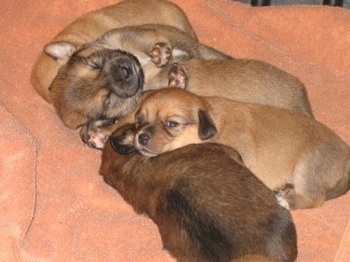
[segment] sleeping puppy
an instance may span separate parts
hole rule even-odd
[[[64,29],[49,43],[45,45],[34,66],[31,76],[31,82],[36,90],[45,100],[50,101],[48,89],[61,66],[66,63],[70,56],[84,44],[96,39],[109,30],[126,26],[137,25],[148,23],[152,23],[163,24],[173,26],[186,33],[193,39],[197,38],[185,14],[179,7],[172,3],[165,0],[127,0],[84,15],[73,22]]]
[[[115,188],[127,202],[131,204],[135,211],[140,214],[146,214],[157,224],[162,240],[164,248],[179,261],[294,261],[297,256],[297,242],[296,231],[289,212],[278,204],[273,192],[262,183],[244,166],[238,153],[230,147],[212,143],[207,143],[199,145],[192,145],[151,158],[146,158],[138,152],[134,152],[133,140],[135,133],[134,125],[125,125],[116,131],[112,136],[103,151],[100,172],[106,182]]]
[[[272,106],[282,108],[298,111],[313,118],[312,111],[304,85],[295,77],[272,65],[262,61],[247,59],[216,60],[193,59],[183,64],[173,63],[168,74],[169,80],[169,86],[181,87],[202,96],[217,96],[248,103],[253,103]]]
[[[264,183],[271,189],[277,191],[280,203],[287,208],[294,209],[316,207],[322,205],[324,201],[340,196],[348,191],[350,182],[350,148],[331,130],[317,121],[298,112],[266,106],[248,104],[217,97],[201,97],[180,88],[168,88],[154,91],[143,100],[135,116],[137,131],[135,142],[135,146],[144,156],[154,156],[194,143],[215,142],[231,146],[238,151],[247,167]]]
[[[298,79],[279,69],[262,61],[243,59],[191,59],[183,65],[176,63],[172,63],[162,71],[168,70],[167,77],[170,86],[179,86],[198,95],[207,96],[213,95],[243,102],[272,106],[297,111],[313,118],[313,114],[311,108],[304,85]],[[83,128],[81,132],[81,136],[84,143],[93,148],[102,148],[107,138],[114,130],[120,126],[119,122],[113,125],[113,121],[108,122],[100,122],[96,121]],[[153,89],[159,88],[159,84],[154,83]],[[129,108],[126,99],[124,104]],[[156,78],[160,81],[164,76]]]
[[[62,121],[67,127],[75,129],[90,122],[101,120],[111,121],[119,119],[127,115],[136,106],[136,101],[143,89],[156,88],[167,86],[169,69],[161,69],[167,66],[170,60],[176,62],[185,62],[190,59],[195,58],[213,59],[211,58],[228,59],[228,56],[200,43],[184,32],[171,26],[156,24],[147,24],[149,25],[131,26],[110,30],[97,40],[85,44],[71,54],[64,65],[62,65],[50,87],[49,97]]]

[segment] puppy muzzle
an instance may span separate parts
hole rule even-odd
[[[127,55],[123,55],[111,59],[106,67],[107,75],[109,80],[111,91],[116,95],[121,98],[126,98],[131,97],[138,93],[142,92],[144,81],[144,77],[142,69],[137,59],[132,56]]]

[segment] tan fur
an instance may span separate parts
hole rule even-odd
[[[202,59],[192,59],[182,65],[175,63],[170,66],[169,79],[169,84],[174,85],[179,85],[192,92],[198,95],[207,96],[213,96],[213,95],[243,102],[270,106],[287,109],[303,113],[308,116],[313,117],[313,115],[304,85],[295,77],[273,66],[262,61],[243,59],[212,59],[208,60]],[[84,142],[95,145],[97,147],[102,148],[104,144],[100,140],[92,137],[103,130],[104,133],[109,134],[120,125],[116,123],[116,127],[111,126],[97,127],[85,129],[85,137]],[[158,77],[156,81],[161,81],[162,77]],[[159,88],[159,85],[154,84],[154,88]]]
[[[229,59],[229,57],[211,48],[201,44],[184,32],[172,26],[156,24],[148,24],[137,26],[131,26],[110,30],[98,39],[82,46],[69,56],[58,72],[49,89],[49,97],[55,107],[58,114],[66,126],[75,129],[89,122],[104,119],[119,119],[127,115],[135,106],[135,102],[142,90],[151,88],[160,88],[168,85],[169,60],[177,62],[183,62],[196,57]],[[132,71],[130,78],[138,78],[133,80],[121,78],[115,81],[115,76],[121,74],[121,67],[125,66],[125,59],[132,60],[133,67],[128,61],[126,67]],[[114,96],[113,103],[106,102],[105,97]],[[54,47],[51,52],[60,50],[57,45],[50,45]],[[127,98],[122,94],[125,90],[129,92]],[[68,51],[70,47],[66,47],[62,50]]]
[[[242,101],[270,105],[300,111],[312,117],[312,113],[304,86],[298,79],[275,67],[260,61],[229,59],[230,57],[212,48],[199,43],[195,37],[186,17],[179,8],[165,1],[148,1],[146,7],[136,0],[131,0],[111,7],[109,14],[122,10],[123,15],[114,14],[119,23],[116,29],[109,30],[96,27],[100,37],[94,41],[78,31],[85,23],[89,23],[90,15],[93,22],[100,19],[102,24],[105,9],[97,11],[98,15],[91,13],[78,20],[59,34],[55,40],[44,47],[45,57],[54,65],[49,65],[39,60],[34,68],[32,77],[33,83],[40,94],[43,82],[51,83],[48,91],[48,85],[45,84],[45,97],[53,104],[60,118],[67,127],[74,129],[94,121],[107,120],[117,120],[129,114],[133,109],[142,90],[163,88],[168,85],[169,79],[168,75],[173,67],[172,62],[183,64],[187,67],[188,73],[186,84],[188,90],[203,95],[218,95]],[[112,86],[111,79],[116,73],[108,67],[117,65],[114,58],[119,49],[125,51],[135,56],[134,64],[139,63],[134,73],[142,70],[144,77],[139,76],[138,83],[129,83],[127,89],[131,89],[127,97],[118,94],[118,90],[124,89],[120,86]],[[125,18],[124,14],[127,9],[134,10],[143,9],[142,16],[137,10],[131,22]],[[73,41],[71,35],[80,37],[85,40],[79,42]],[[140,24],[139,19],[149,17],[141,22],[154,24]],[[95,59],[101,60],[95,68]],[[201,60],[190,61],[195,58],[201,58]],[[164,13],[166,18],[160,19]],[[170,17],[176,17],[173,22]],[[93,28],[89,34],[95,32]]]
[[[137,213],[148,215],[158,227],[164,247],[177,261],[184,262],[199,261],[203,262],[220,261],[295,261],[297,254],[297,245],[296,232],[289,212],[278,204],[273,192],[257,179],[243,164],[238,152],[229,147],[212,143],[189,146],[151,158],[144,157],[134,150],[133,145],[134,129],[133,125],[126,125],[115,131],[104,149],[100,171],[106,182],[115,188]]]
[[[195,34],[185,14],[179,7],[172,3],[164,0],[127,0],[84,15],[73,22],[64,29],[49,43],[46,46],[52,43],[64,41],[70,43],[77,48],[86,43],[96,39],[109,30],[116,28],[133,25],[138,25],[148,23],[158,23],[173,26],[189,34],[193,39],[197,39]],[[39,94],[45,99],[49,101],[48,89],[64,61],[56,61],[43,50],[39,56],[34,66],[31,77],[31,83]]]
[[[184,64],[187,71],[188,77],[186,85],[186,89],[202,96],[217,96],[244,102],[271,106],[299,111],[309,116],[313,116],[306,90],[302,82],[295,77],[282,70],[262,61],[246,59],[220,60],[213,60],[193,59]]]
[[[297,112],[265,106],[242,103],[218,97],[201,97],[179,88],[169,88],[155,91],[143,100],[135,117],[136,124],[138,128],[135,140],[136,147],[146,155],[154,156],[192,143],[216,142],[231,146],[239,152],[248,168],[272,190],[279,190],[281,204],[288,204],[291,209],[315,207],[321,205],[324,201],[344,194],[349,188],[350,155],[349,148],[337,135],[328,128],[315,120]],[[177,124],[172,127],[166,127],[172,122]]]

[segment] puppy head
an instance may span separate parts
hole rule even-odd
[[[75,129],[85,124],[91,119],[100,119],[113,118],[117,119],[125,116],[133,110],[139,96],[142,91],[144,80],[143,72],[139,62],[136,57],[129,53],[120,50],[110,49],[92,44],[88,44],[76,50],[71,46],[60,42],[58,43],[53,43],[45,47],[46,51],[57,60],[63,63],[49,89],[50,93],[50,98],[63,122],[70,128]]]
[[[205,100],[194,94],[179,88],[164,88],[156,91],[146,98],[143,102],[135,116],[136,133],[134,143],[137,150],[146,156],[153,156],[185,146],[189,144],[206,142],[213,138],[217,132],[215,125],[209,114],[210,106]]]

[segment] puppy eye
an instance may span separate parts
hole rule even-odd
[[[91,66],[91,68],[96,70],[101,68],[96,64],[92,62],[89,62],[87,63],[90,68]]]
[[[93,69],[98,70],[102,69],[105,62],[105,60],[102,56],[94,54],[92,55],[91,55],[85,59],[85,63],[90,67]]]
[[[176,125],[180,124],[174,121],[167,121],[165,124],[165,126],[170,128],[173,127],[178,126]]]

